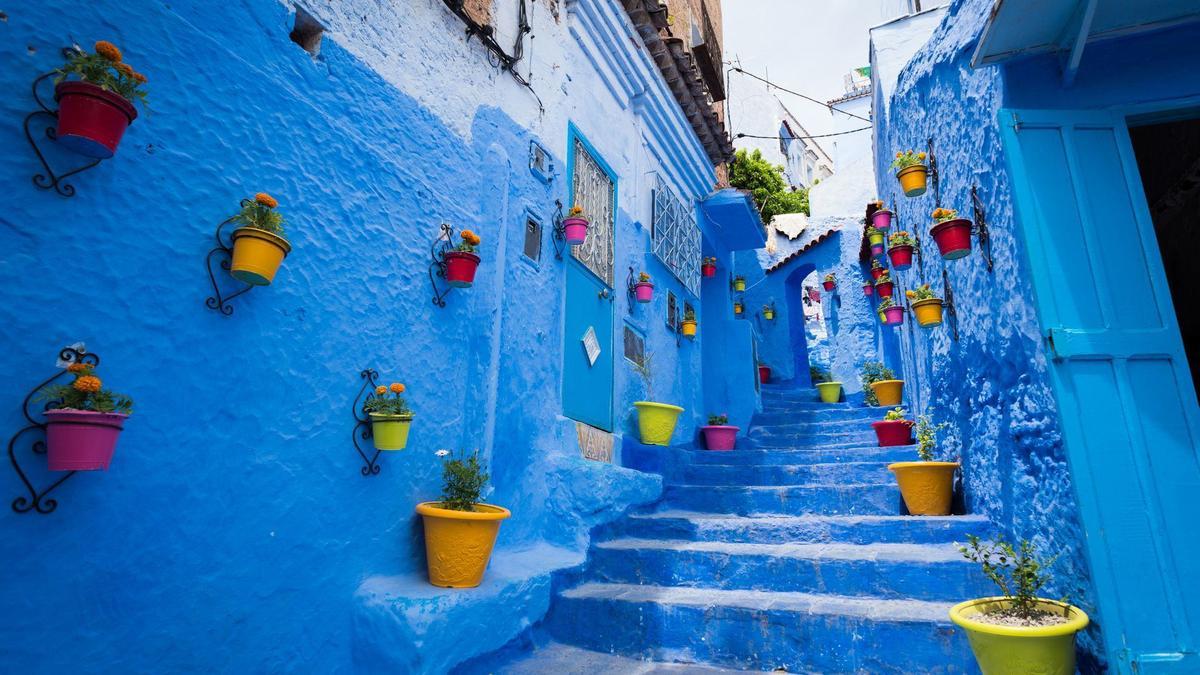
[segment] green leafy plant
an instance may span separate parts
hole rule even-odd
[[[836,283],[836,275],[833,273],[828,273],[824,276],[823,281],[829,283]]]
[[[885,269],[884,265],[877,259],[872,259],[871,269],[874,270],[881,269]]]
[[[443,460],[443,488],[440,505],[444,508],[459,511],[476,511],[475,504],[479,502],[481,492],[489,480],[489,475],[484,472],[477,451],[469,455],[462,453],[459,457]],[[441,450],[438,455],[444,457],[450,455],[449,451]]]
[[[76,362],[69,365],[67,369],[73,377],[71,383],[47,385],[40,390],[36,400],[48,402],[47,409],[65,409],[107,413],[131,414],[133,402],[130,397],[103,388],[101,379],[95,375],[95,364],[83,362]]]
[[[900,246],[914,246],[914,240],[908,231],[900,230],[889,235],[888,240],[890,249]]]
[[[980,565],[985,576],[993,582],[1010,602],[1012,614],[1025,621],[1034,621],[1047,613],[1038,608],[1038,592],[1052,579],[1046,571],[1061,554],[1057,554],[1047,560],[1040,558],[1031,542],[1023,539],[1016,547],[1004,540],[1003,536],[999,536],[992,542],[982,542],[978,536],[968,534],[968,545],[958,545],[959,550],[966,559]],[[1063,615],[1069,615],[1069,603],[1063,601]]]
[[[860,367],[860,379],[865,397],[865,401],[867,405],[878,405],[878,401],[870,385],[876,382],[895,379],[894,372],[885,366],[882,362],[872,361],[868,361],[863,363]]]
[[[717,258],[713,256],[706,256],[702,258],[702,265],[707,265],[716,266],[717,262]]]
[[[879,285],[892,282],[890,270],[886,270],[874,281],[875,285]]]
[[[758,207],[762,220],[767,223],[776,215],[788,213],[802,213],[809,214],[809,194],[807,189],[790,190],[783,177],[783,167],[763,159],[761,151],[755,150],[750,154],[745,149],[736,151],[734,159],[729,165],[729,182],[734,187],[751,192]]]
[[[870,237],[877,235],[882,235],[884,234],[882,230],[880,230],[872,225],[867,225],[865,228],[865,236]]]
[[[728,415],[724,413],[717,415],[710,414],[708,417],[708,426],[723,426],[728,424]]]
[[[281,214],[275,210],[278,205],[277,200],[267,193],[260,192],[256,194],[253,200],[243,200],[243,208],[232,220],[242,226],[260,230],[284,237],[284,220]]]
[[[885,414],[885,421],[904,421],[907,414],[907,411],[902,407],[894,407]]]
[[[810,375],[810,379],[814,385],[817,384],[832,381],[832,375],[827,369],[819,365],[810,365],[809,369]]]
[[[938,298],[928,284],[923,284],[914,289],[906,291],[906,297],[913,301],[918,301]]]
[[[61,83],[73,75],[81,81],[89,83],[121,96],[130,101],[135,101],[146,105],[147,95],[144,86],[147,81],[146,76],[136,71],[128,64],[124,62],[122,53],[113,43],[105,41],[99,41],[94,44],[95,54],[90,54],[76,47],[66,63],[56,71],[58,75],[55,79],[55,83]]]
[[[638,276],[639,283],[651,283],[651,277],[648,273],[644,272],[640,272]]]
[[[688,308],[684,311],[683,317],[683,321],[688,321],[695,322],[696,320],[695,313],[694,309]]]
[[[923,461],[933,461],[936,445],[937,433],[948,425],[944,423],[934,424],[929,414],[918,415],[915,426],[915,432],[918,456]]]
[[[882,298],[877,306],[877,311],[881,313],[885,310],[892,308],[896,306],[896,304],[891,296],[887,296]]]
[[[375,390],[374,394],[366,400],[363,406],[363,411],[368,414],[399,416],[412,416],[412,413],[402,395],[405,390],[405,385],[401,383],[392,383],[388,386],[379,385]]]
[[[901,170],[913,166],[924,164],[926,157],[926,153],[912,150],[897,152],[891,166],[897,170]]]
[[[956,210],[938,207],[930,214],[937,223],[941,223],[956,219],[959,213]]]

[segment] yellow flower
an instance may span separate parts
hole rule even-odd
[[[906,292],[906,296],[910,299],[915,298],[916,294],[915,291],[911,290],[907,290]]]
[[[278,206],[277,200],[268,194],[260,192],[255,195],[255,201],[259,204],[270,208],[274,208]]]
[[[917,154],[917,158],[922,160],[926,158],[926,153],[924,152],[920,152]]]
[[[90,393],[98,392],[101,388],[102,384],[101,380],[97,377],[92,375],[84,375],[76,379],[72,386],[77,390]]]
[[[581,215],[583,212],[583,207],[579,205],[575,205],[571,207],[569,212],[569,216],[573,217]]]
[[[897,152],[896,155],[897,158],[899,158],[903,156],[903,153],[901,152]]]
[[[115,63],[115,69],[122,75],[128,78],[133,78],[135,74],[133,68],[126,63]]]
[[[405,392],[405,386],[401,383],[392,383],[390,386],[390,390],[395,393],[399,394]]]
[[[380,385],[375,390],[376,394],[381,396],[387,393],[388,389],[386,386]]]
[[[115,45],[110,42],[101,40],[103,41],[97,41],[94,45],[95,52],[99,55],[115,63],[120,63],[123,57],[121,51]]]

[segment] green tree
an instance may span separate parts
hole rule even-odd
[[[750,153],[743,149],[738,151],[729,166],[729,178],[731,186],[750,191],[755,199],[764,222],[769,222],[774,215],[785,213],[809,213],[808,190],[804,189],[793,191],[789,190],[783,177],[783,167],[772,164],[764,159],[760,150],[756,150]]]

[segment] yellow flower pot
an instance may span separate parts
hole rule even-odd
[[[695,321],[689,320],[684,320],[681,325],[682,333],[684,337],[694,338],[697,332],[697,325]]]
[[[882,245],[884,242],[884,235],[881,233],[873,233],[868,236],[868,240],[871,245]]]
[[[879,405],[889,407],[900,405],[902,401],[903,385],[903,380],[882,380],[869,385],[874,392]]]
[[[916,197],[922,195],[926,192],[927,178],[927,167],[924,165],[913,165],[900,170],[896,175],[901,185],[901,187],[907,197]]]
[[[733,307],[734,312],[737,316],[738,315],[742,314],[743,310],[743,306],[739,303],[735,303]]]
[[[823,383],[819,383],[815,385],[819,392],[821,401],[825,403],[837,403],[841,400],[842,383],[838,382],[827,382]]]
[[[1087,614],[1075,606],[1067,606],[1067,623],[1038,627],[1004,626],[985,623],[977,620],[979,614],[1008,607],[1012,602],[1003,596],[970,600],[956,605],[949,612],[951,620],[966,631],[971,648],[984,675],[1006,675],[1016,673],[1036,673],[1040,675],[1071,675],[1075,673],[1075,635],[1090,623]],[[1062,614],[1065,606],[1061,603],[1039,598],[1037,608]]]
[[[391,451],[404,449],[406,446],[413,415],[391,415],[376,413],[368,413],[372,423],[372,437],[375,448],[379,450]]]
[[[913,302],[911,305],[914,311],[916,319],[919,325],[923,327],[931,327],[941,325],[943,312],[943,301],[938,298],[931,298]]]
[[[733,283],[734,290],[737,292],[744,292],[746,288],[746,283],[744,279],[735,279]]]
[[[642,444],[664,446],[669,445],[676,425],[679,414],[683,412],[683,408],[675,405],[644,401],[638,401],[633,404],[638,411],[639,432]]]
[[[231,275],[238,280],[251,285],[265,286],[271,283],[280,265],[291,249],[290,244],[280,236],[255,228],[243,227],[232,231],[233,250],[231,266]]]
[[[949,515],[951,510],[954,474],[960,465],[955,462],[916,461],[890,463],[887,468],[894,473],[907,509],[911,515],[926,516],[934,515],[939,516]]]
[[[763,315],[764,319],[770,321],[774,319],[774,310],[764,310]]]
[[[475,504],[475,511],[459,511],[442,508],[440,502],[425,502],[417,505],[416,511],[423,519],[428,574],[430,583],[436,586],[452,588],[465,588],[476,587],[481,583],[493,549],[501,521],[510,517],[510,511],[502,507],[484,504]]]

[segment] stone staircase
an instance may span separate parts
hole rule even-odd
[[[847,404],[819,404],[815,391],[766,386],[763,392],[764,409],[734,452],[712,452],[691,448],[674,448],[663,477],[666,487],[660,503],[595,531],[587,565],[560,583],[547,620],[522,643],[467,666],[464,672],[712,672],[715,668],[813,673],[977,673],[966,638],[947,619],[948,608],[957,601],[991,593],[979,571],[962,559],[954,546],[970,533],[991,534],[989,522],[976,516],[903,517],[900,495],[885,464],[915,457],[913,447],[878,448],[868,422],[882,418],[882,410]]]

